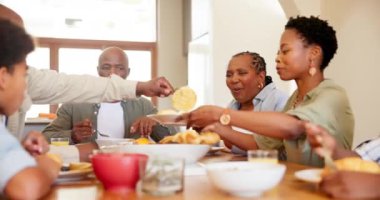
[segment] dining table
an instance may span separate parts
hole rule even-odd
[[[48,194],[42,199],[51,200],[68,200],[83,199],[106,200],[132,199],[155,200],[165,199],[172,200],[186,199],[189,200],[206,200],[210,199],[214,200],[247,199],[242,197],[232,196],[216,189],[209,180],[206,173],[199,173],[201,174],[184,175],[184,181],[183,190],[172,195],[168,196],[151,196],[153,195],[143,193],[138,190],[122,194],[109,192],[104,189],[100,181],[98,181],[94,175],[79,181],[67,182],[54,184]],[[284,177],[278,185],[272,189],[263,193],[262,196],[248,199],[288,200],[299,199],[315,200],[330,199],[323,192],[319,191],[317,183],[305,182],[297,179],[294,174],[297,171],[307,169],[312,169],[313,167],[298,164],[289,162],[279,162],[282,164],[286,165],[286,171]],[[246,161],[248,157],[224,152],[218,152],[211,155],[207,155],[199,161],[200,163],[223,162]]]

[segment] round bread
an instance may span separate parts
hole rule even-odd
[[[201,144],[207,144],[212,145],[218,143],[220,141],[220,137],[217,133],[211,132],[202,132],[200,136],[201,142]]]
[[[187,87],[181,87],[174,92],[172,96],[172,105],[176,110],[186,112],[190,111],[195,105],[196,101],[196,93],[191,88]]]
[[[69,170],[84,170],[91,169],[92,166],[91,163],[87,162],[73,162],[69,164]]]
[[[360,159],[362,158],[354,157],[348,157],[350,158],[346,158],[334,161],[335,164],[338,170],[351,171],[362,172],[371,173],[375,173],[379,174],[380,172],[380,167],[376,162]],[[325,175],[326,175],[330,173],[330,169],[326,167],[325,168],[322,174]]]

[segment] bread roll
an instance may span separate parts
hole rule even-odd
[[[346,158],[334,161],[335,164],[338,170],[352,171],[361,172],[374,173],[379,174],[380,172],[380,166],[376,162],[360,159],[362,158],[354,157],[348,157],[350,158]],[[325,167],[325,168],[322,175],[326,175],[330,173],[330,169],[327,167]]]
[[[87,162],[72,162],[74,163],[70,163],[69,166],[69,170],[84,170],[91,169],[92,166],[91,163]]]

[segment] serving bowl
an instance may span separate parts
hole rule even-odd
[[[104,147],[118,145],[129,144],[133,144],[135,140],[131,138],[103,138],[101,139],[96,139],[96,142],[99,147],[99,148]]]
[[[280,164],[268,163],[237,162],[222,162],[218,163],[212,163],[205,166],[209,180],[216,188],[222,191],[235,196],[246,197],[258,197],[264,192],[276,186],[281,180],[284,175],[286,169],[285,165]]]
[[[207,154],[210,148],[210,145],[198,144],[151,144],[147,145],[121,145],[118,147],[118,151],[126,153],[137,153],[149,155],[149,156],[168,157],[184,159],[186,163],[194,163]]]
[[[148,158],[148,156],[141,154],[112,153],[99,153],[92,156],[91,159],[93,170],[98,180],[102,182],[106,190],[119,193],[127,193],[135,190],[136,184],[139,179],[139,164],[146,162]]]

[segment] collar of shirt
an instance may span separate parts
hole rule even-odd
[[[256,107],[260,102],[264,101],[267,96],[270,95],[271,91],[276,88],[274,83],[271,83],[267,85],[254,97],[253,101],[253,105]],[[234,99],[229,105],[228,107],[232,109],[239,110],[241,104]]]

